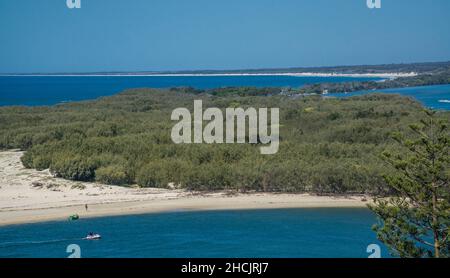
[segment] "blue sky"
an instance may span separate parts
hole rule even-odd
[[[223,69],[372,64],[450,60],[450,0],[382,0],[382,9],[368,9],[365,0],[81,0],[82,9],[67,9],[66,0],[0,0],[0,72],[66,72]]]

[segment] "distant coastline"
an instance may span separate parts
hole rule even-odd
[[[413,77],[419,74],[415,72],[403,73],[326,73],[307,72],[303,73],[166,73],[168,74],[162,73],[149,74],[141,73],[116,73],[94,74],[96,73],[88,74],[89,73],[83,74],[0,74],[0,77],[12,77],[16,76],[25,77],[87,77],[106,77],[110,76],[115,77],[153,77],[151,76],[160,77],[204,77],[215,76],[219,77],[234,76],[282,76],[305,77],[341,77],[364,78],[384,78],[391,79],[403,77]]]
[[[25,73],[13,72],[8,72],[0,73],[0,76],[288,76],[311,77],[375,77],[388,78],[413,77],[424,74],[435,74],[447,71],[450,67],[450,61],[443,61],[441,62],[429,62],[417,63],[395,64],[361,65],[323,66],[311,67],[266,68],[232,69],[214,69],[192,70],[152,70],[134,71],[118,70],[114,71],[54,72],[40,72],[38,71]]]

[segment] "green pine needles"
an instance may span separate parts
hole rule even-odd
[[[395,196],[387,199],[382,198],[377,200],[370,207],[380,219],[380,223],[374,226],[379,239],[387,245],[393,253],[402,257],[450,257],[450,249],[449,227],[450,219],[450,201],[449,180],[450,172],[449,139],[448,122],[435,118],[435,112],[426,111],[426,116],[421,122],[410,126],[414,134],[411,139],[399,133],[394,135],[394,139],[402,146],[397,152],[384,152],[383,157],[396,171],[392,174],[385,176],[386,183],[393,191]]]

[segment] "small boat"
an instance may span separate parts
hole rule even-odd
[[[101,239],[101,235],[99,234],[90,234],[88,235],[83,239],[88,240],[97,240]]]
[[[68,217],[69,222],[70,221],[78,220],[79,219],[79,215],[77,214],[75,214]]]

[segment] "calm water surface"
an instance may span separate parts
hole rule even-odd
[[[369,244],[379,243],[370,228],[376,221],[373,214],[367,209],[340,209],[290,209],[192,212],[179,212],[87,219],[71,222],[67,221],[0,227],[0,257],[67,257],[66,248],[69,244],[79,244],[82,257],[246,257],[369,257],[366,249]],[[86,241],[81,239],[90,231],[99,233],[104,237],[98,241]],[[382,245],[382,257],[390,256]]]
[[[187,86],[203,89],[234,86],[277,87],[300,87],[306,84],[329,82],[345,82],[359,80],[378,80],[373,78],[322,77],[267,76],[86,76],[82,77],[60,76],[26,76],[4,77],[0,77],[0,106],[13,105],[27,105],[31,106],[42,105],[50,105],[63,102],[93,99],[103,96],[109,96],[130,88],[165,88]]]
[[[129,88],[165,88],[187,86],[203,89],[232,86],[281,87],[288,87],[297,88],[306,84],[332,82],[341,82],[375,80],[382,80],[378,78],[323,77],[268,76],[85,76],[81,77],[77,76],[38,76],[18,76],[12,77],[0,76],[0,106],[17,105],[35,106],[40,105],[51,105],[64,102],[84,100],[113,95]],[[397,93],[415,98],[426,106],[435,109],[450,110],[450,85],[443,85],[439,86],[430,86],[380,90],[386,93]],[[332,94],[336,97],[346,97],[370,93],[366,91],[346,94]]]

